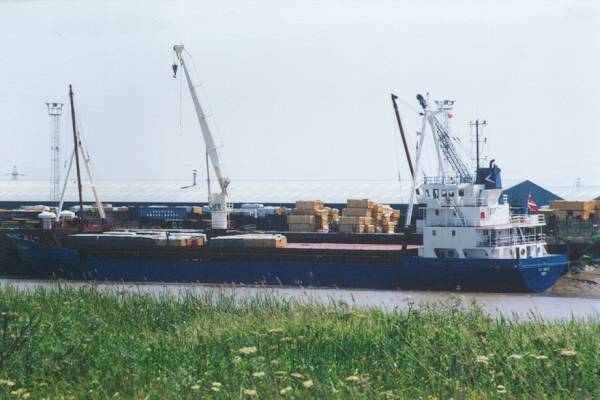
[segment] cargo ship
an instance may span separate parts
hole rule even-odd
[[[502,196],[501,170],[493,161],[486,167],[477,166],[473,176],[458,155],[450,136],[448,122],[452,101],[436,101],[437,109],[431,110],[425,97],[418,95],[423,118],[419,136],[411,189],[411,200],[405,220],[408,230],[414,203],[422,209],[423,218],[417,221],[417,231],[422,233],[423,241],[421,246],[329,243],[286,243],[285,235],[227,235],[226,230],[216,229],[208,238],[199,232],[180,231],[170,232],[141,231],[67,234],[58,238],[50,233],[44,237],[10,236],[22,258],[28,262],[35,277],[47,277],[120,281],[197,282],[212,284],[280,285],[326,287],[516,292],[543,292],[554,284],[566,271],[568,264],[566,255],[547,253],[543,231],[544,215],[527,213],[522,215],[511,214],[507,198]],[[438,174],[419,180],[422,149],[429,126],[437,152]],[[217,201],[217,229],[226,224],[227,207],[223,195]]]

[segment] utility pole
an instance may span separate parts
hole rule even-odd
[[[51,123],[51,167],[50,180],[51,190],[50,201],[59,201],[60,175],[60,118],[62,114],[63,103],[58,103],[55,102],[51,103],[46,103]]]

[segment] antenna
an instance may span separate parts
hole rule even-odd
[[[18,180],[19,176],[24,176],[24,174],[19,173],[16,165],[13,165],[12,172],[8,174],[4,174],[6,175],[10,175],[11,176],[11,180],[15,181]]]
[[[60,196],[60,118],[62,114],[63,103],[58,103],[55,102],[51,103],[46,103],[51,124],[51,161],[50,184],[51,188],[50,197],[50,201],[58,201]]]
[[[487,121],[485,120],[480,121],[479,119],[476,119],[475,122],[471,122],[468,124],[472,127],[470,128],[475,127],[475,137],[474,141],[475,145],[475,150],[476,170],[479,170],[480,166],[480,159],[481,161],[480,151],[482,139],[484,144],[488,139],[483,138],[483,128],[487,125]],[[479,131],[481,127],[481,132]]]

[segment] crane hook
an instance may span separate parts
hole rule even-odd
[[[173,72],[173,78],[177,78],[176,77],[178,66],[175,62],[172,66]]]

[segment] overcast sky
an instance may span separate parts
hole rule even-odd
[[[194,80],[202,86],[202,102],[209,110],[226,169],[232,181],[261,179],[306,180],[393,180],[398,176],[398,133],[389,97],[392,91],[401,98],[400,109],[413,147],[419,122],[415,94],[429,92],[432,99],[455,99],[453,130],[463,140],[466,158],[471,148],[468,121],[480,118],[488,120],[486,153],[502,167],[506,181],[530,179],[545,185],[572,185],[579,176],[586,185],[600,185],[600,7],[597,1],[98,1],[0,1],[0,136],[0,172],[8,173],[14,164],[29,179],[49,179],[50,167],[50,125],[45,106],[46,101],[68,102],[68,83],[73,83],[83,133],[98,180],[185,180],[196,167],[204,174],[204,145],[185,82],[172,78],[173,44],[183,43],[192,56]],[[64,109],[62,139],[67,138],[69,113]],[[408,169],[400,152],[401,176],[408,179]]]

